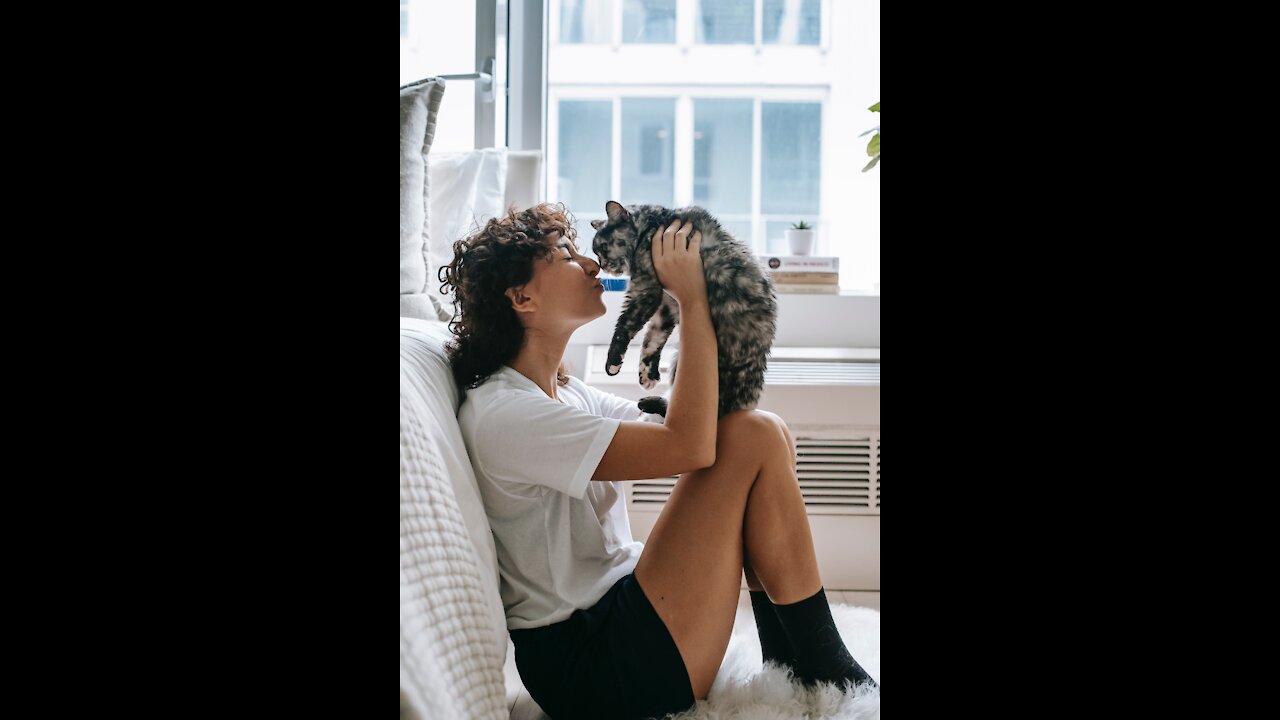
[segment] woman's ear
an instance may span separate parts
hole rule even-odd
[[[509,288],[505,294],[511,301],[513,309],[517,312],[532,312],[535,308],[535,304],[532,298],[524,293],[524,286]]]

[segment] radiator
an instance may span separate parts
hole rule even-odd
[[[775,347],[770,357],[759,408],[778,414],[787,422],[797,446],[797,475],[806,506],[824,587],[834,590],[880,592],[880,352],[878,348],[823,348]],[[630,347],[619,375],[611,377],[604,373],[607,345],[588,346],[584,379],[596,387],[632,399],[668,392],[668,368],[665,358],[660,364],[663,381],[650,391],[637,384],[640,348]],[[678,479],[674,476],[624,483],[633,536],[644,541]]]

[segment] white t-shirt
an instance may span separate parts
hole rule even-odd
[[[556,391],[563,403],[549,397],[532,380],[504,365],[479,387],[467,391],[457,416],[494,536],[500,575],[500,593],[510,630],[546,626],[567,619],[575,609],[591,607],[619,579],[634,570],[644,545],[632,539],[621,482],[590,482],[622,419],[636,422],[643,417],[635,402],[592,388],[575,377]]]

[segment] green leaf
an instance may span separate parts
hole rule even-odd
[[[868,164],[861,170],[865,173],[876,166],[880,159],[880,126],[876,127],[861,134],[859,137],[864,136],[872,132],[876,133],[869,142],[867,148],[867,154],[872,158]],[[867,109],[873,112],[880,112],[880,103],[879,101]]]

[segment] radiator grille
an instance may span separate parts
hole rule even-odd
[[[865,436],[826,438],[796,437],[797,461],[797,477],[809,514],[880,515],[879,436],[869,434]],[[671,477],[630,482],[630,504],[638,510],[659,511],[670,495],[678,478]]]
[[[838,362],[771,358],[768,362],[764,380],[766,384],[777,385],[880,385],[880,362]]]

